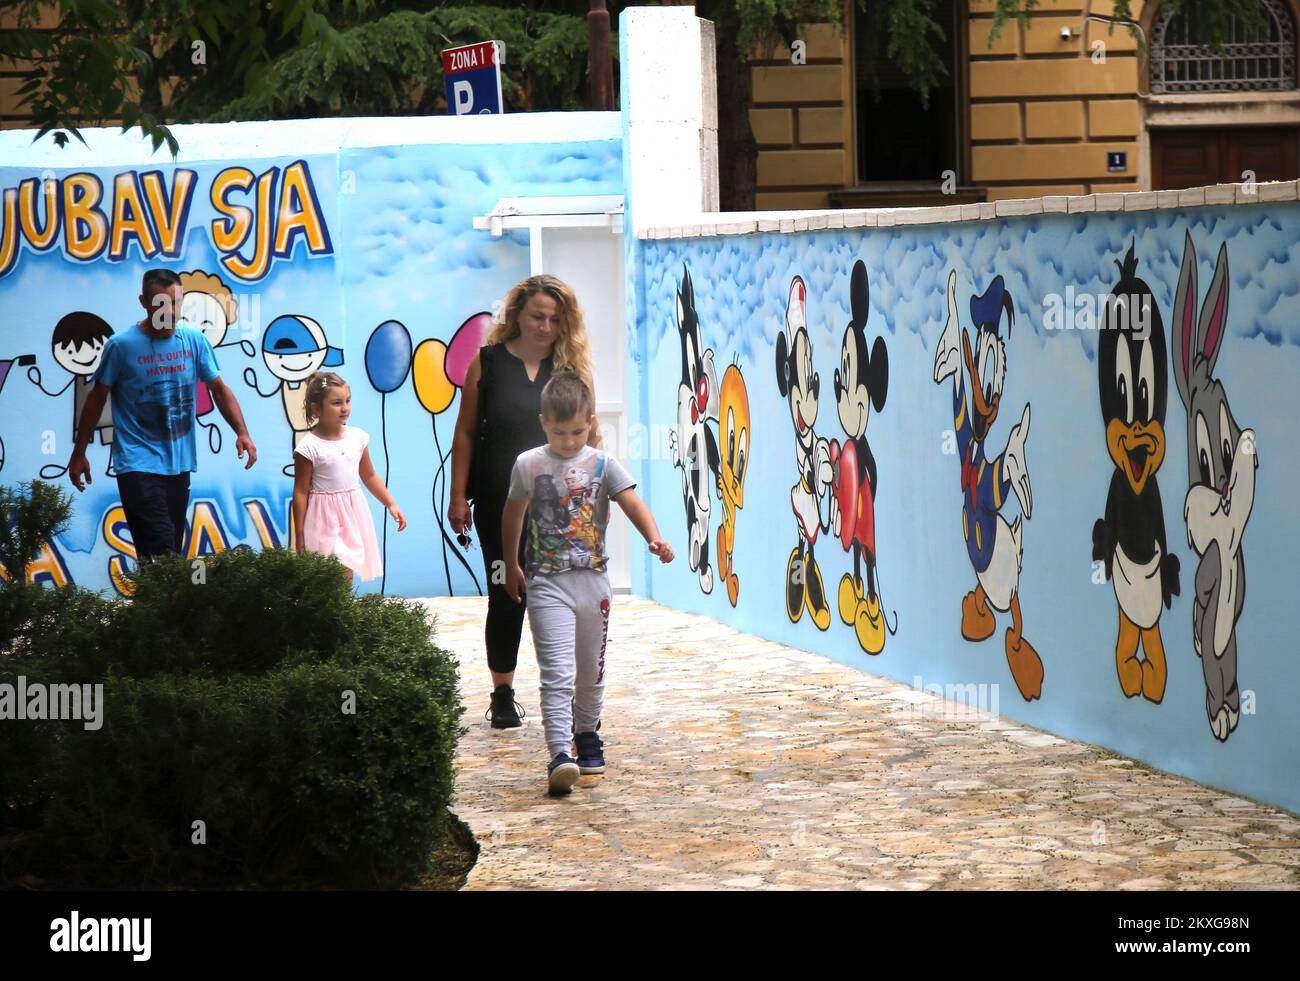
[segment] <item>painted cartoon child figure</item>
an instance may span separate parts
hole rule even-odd
[[[954,424],[961,461],[962,521],[969,557],[977,577],[977,588],[963,597],[961,636],[976,642],[993,635],[997,624],[991,609],[1012,614],[1012,624],[1005,634],[1005,651],[1012,675],[1025,700],[1040,697],[1044,670],[1035,648],[1022,636],[1022,616],[1018,591],[1023,552],[1021,515],[1009,524],[1001,512],[1013,490],[1026,520],[1032,516],[1032,495],[1024,446],[1030,429],[1030,406],[1026,404],[1020,421],[1011,429],[1005,451],[990,463],[983,447],[999,410],[1006,369],[1005,345],[998,329],[1004,310],[1008,318],[1008,336],[1014,317],[1014,306],[999,274],[983,295],[971,298],[970,308],[977,335],[978,354],[973,356],[969,334],[961,327],[955,292],[956,270],[947,279],[948,318],[936,352],[933,375],[936,384],[953,377]],[[971,381],[971,401],[968,408],[965,390],[966,374]]]
[[[202,331],[214,349],[237,342],[226,340],[229,328],[236,321],[238,314],[238,300],[228,286],[217,276],[198,270],[180,273],[183,294],[181,317],[185,323]],[[209,447],[213,453],[219,453],[222,445],[221,432],[215,423],[208,420],[215,408],[208,386],[200,380],[196,392],[196,416],[200,425],[207,430]],[[247,357],[254,357],[257,351],[248,340],[238,340],[238,345]]]
[[[259,390],[253,368],[245,368],[244,381],[263,397],[273,397],[277,392],[281,395],[286,419],[292,429],[292,446],[294,450],[311,427],[307,418],[301,386],[305,380],[324,367],[337,367],[344,363],[343,352],[340,348],[330,345],[320,324],[312,318],[300,315],[283,315],[275,318],[267,327],[262,340],[263,358],[267,368],[279,384],[268,393]],[[283,468],[285,475],[294,475],[294,464],[290,463]]]
[[[29,380],[47,395],[58,397],[74,386],[72,437],[74,443],[83,408],[94,385],[92,377],[98,369],[105,346],[114,331],[101,317],[85,311],[77,311],[64,315],[56,325],[51,338],[51,352],[54,359],[72,378],[56,392],[45,389],[39,367],[30,365],[27,372]],[[102,446],[111,446],[113,439],[113,420],[111,397],[105,404],[96,422],[95,431]],[[41,468],[40,477],[48,480],[63,476],[67,467],[50,464]],[[110,456],[107,475],[114,475]]]

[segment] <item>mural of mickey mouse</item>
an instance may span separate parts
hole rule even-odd
[[[720,396],[714,364],[714,352],[702,346],[689,269],[684,264],[681,287],[677,292],[677,323],[681,345],[681,376],[678,392],[678,416],[676,428],[669,431],[669,443],[674,467],[682,469],[682,493],[687,523],[689,568],[697,572],[702,593],[711,593],[713,586],[713,570],[709,562],[709,525],[712,495],[720,477],[720,455],[716,435],[709,422],[718,423]]]
[[[1011,429],[1005,451],[990,463],[985,454],[985,443],[999,412],[1006,371],[1005,345],[998,328],[1005,312],[1009,336],[1015,308],[1000,275],[994,277],[985,293],[970,299],[970,313],[976,329],[977,353],[973,353],[969,334],[961,327],[956,297],[956,270],[951,270],[947,282],[948,319],[936,351],[933,374],[936,385],[952,377],[954,425],[961,461],[962,529],[978,585],[962,599],[961,635],[967,640],[982,641],[994,635],[997,621],[992,611],[1011,612],[1012,624],[1005,636],[1006,657],[1018,689],[1026,701],[1040,697],[1044,666],[1033,646],[1024,637],[1018,586],[1023,556],[1022,519],[1032,517],[1032,495],[1025,450],[1030,423],[1030,406],[1026,404],[1020,421]],[[1008,501],[1008,491],[1014,491],[1023,512],[1011,524],[1001,512]],[[972,401],[967,405],[965,375],[969,375]]]
[[[1118,265],[1121,275],[1109,298],[1098,350],[1098,386],[1108,452],[1113,465],[1104,516],[1093,527],[1093,561],[1103,561],[1106,577],[1112,580],[1117,601],[1119,622],[1115,653],[1120,688],[1127,698],[1141,694],[1152,703],[1161,703],[1167,679],[1166,657],[1159,624],[1162,607],[1167,609],[1179,591],[1179,559],[1168,550],[1157,475],[1166,454],[1165,420],[1168,390],[1165,330],[1149,286],[1136,275],[1135,242]],[[1145,657],[1137,658],[1140,646]]]
[[[843,623],[854,627],[859,644],[868,654],[878,654],[883,650],[886,626],[877,590],[874,504],[877,493],[877,465],[866,436],[870,412],[883,410],[888,390],[889,370],[888,353],[884,338],[878,335],[868,348],[865,329],[869,311],[869,288],[865,264],[859,259],[852,268],[850,288],[851,318],[844,332],[839,363],[833,379],[838,417],[847,437],[842,447],[832,439],[830,451],[839,527],[830,529],[840,536],[843,547],[853,555],[853,573],[843,575],[838,588],[838,612]],[[865,590],[861,566],[866,565]]]
[[[829,530],[837,516],[832,513],[828,523],[821,520],[822,501],[826,499],[829,510],[837,508],[831,489],[830,449],[827,440],[817,437],[813,429],[817,417],[820,392],[819,376],[814,372],[811,343],[806,327],[806,287],[801,277],[794,276],[788,298],[785,330],[778,335],[775,356],[775,368],[779,393],[787,399],[796,437],[796,458],[799,480],[791,489],[791,502],[796,521],[798,540],[789,557],[786,574],[787,613],[791,622],[798,622],[805,606],[819,630],[828,630],[831,613],[826,600],[822,577],[814,556],[814,546],[819,530]]]

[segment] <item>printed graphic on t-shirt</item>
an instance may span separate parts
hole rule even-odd
[[[163,378],[148,383],[138,405],[138,417],[141,428],[150,439],[162,442],[171,442],[188,436],[193,426],[194,412],[194,386],[175,379]]]
[[[534,479],[534,501],[530,509],[533,550],[530,565],[535,565],[538,572],[545,574],[576,568],[604,571],[605,567],[601,530],[596,525],[594,503],[591,494],[603,473],[605,460],[600,456],[595,475],[580,466],[570,466],[564,469],[559,487],[554,473],[540,473]]]
[[[542,447],[522,454],[517,461],[511,483],[510,498],[529,500],[528,518],[529,542],[525,557],[528,575],[549,574],[575,569],[607,570],[607,558],[603,544],[610,497],[634,485],[626,470],[615,460],[602,452],[589,449],[568,460],[558,458]]]

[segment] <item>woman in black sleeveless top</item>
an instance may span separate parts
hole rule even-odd
[[[526,606],[512,600],[506,592],[502,548],[502,516],[514,463],[518,454],[547,442],[540,424],[540,392],[555,370],[577,370],[594,393],[590,353],[580,309],[570,287],[554,277],[539,274],[519,283],[507,295],[500,321],[468,368],[454,438],[452,460],[452,487],[447,519],[458,534],[466,534],[471,526],[469,500],[474,500],[472,523],[477,529],[490,592],[484,639],[494,687],[489,713],[494,729],[521,725],[512,687]],[[599,446],[599,432],[594,427],[589,442]]]

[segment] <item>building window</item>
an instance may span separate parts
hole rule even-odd
[[[1244,26],[1230,17],[1228,35],[1221,51],[1215,52],[1204,42],[1204,38],[1183,12],[1159,11],[1153,26],[1150,50],[1150,90],[1153,94],[1189,92],[1224,92],[1248,90],[1288,90],[1296,88],[1296,53],[1295,30],[1291,14],[1282,0],[1259,0],[1266,25],[1262,31]]]
[[[860,10],[855,18],[855,72],[859,181],[866,182],[938,181],[943,171],[952,170],[960,176],[958,83],[958,41],[961,31],[958,0],[936,0],[930,16],[945,29],[946,38],[931,37],[934,51],[948,72],[930,92],[928,107],[923,107],[919,94],[912,88],[910,79],[887,53],[887,36],[875,30],[872,19]]]

